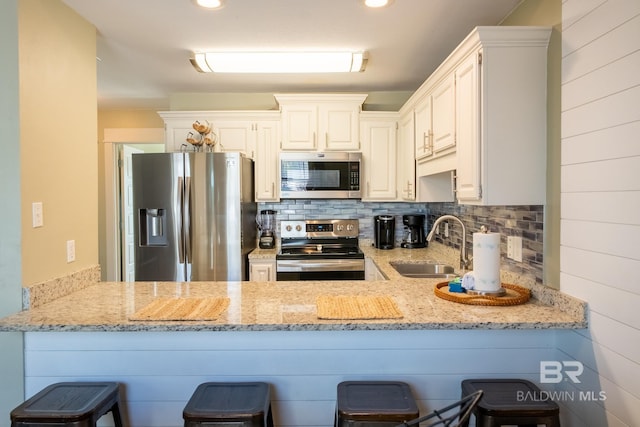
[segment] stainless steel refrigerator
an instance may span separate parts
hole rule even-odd
[[[248,280],[248,254],[256,247],[256,206],[253,188],[253,161],[238,153],[225,153],[182,152],[178,153],[156,153],[134,154],[132,158],[133,193],[135,244],[135,281],[231,281]]]

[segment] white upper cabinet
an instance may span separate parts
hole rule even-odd
[[[432,115],[432,101],[431,96],[427,95],[417,102],[414,110],[415,130],[415,159],[420,161],[433,155],[433,138]]]
[[[455,136],[455,85],[453,76],[448,76],[435,87],[431,95],[432,105],[432,142],[433,154],[436,155],[449,148],[454,147],[456,143]]]
[[[167,111],[157,113],[165,120],[165,138],[166,151],[190,151],[194,149],[186,140],[189,134],[197,134],[193,127],[193,122],[209,123],[217,140],[213,152],[240,152],[254,160],[255,194],[256,201],[279,201],[278,182],[278,163],[280,124],[280,113],[272,111]]]
[[[452,152],[449,148],[455,147],[455,89],[454,78],[451,74],[434,87],[423,97],[417,102],[414,110],[415,116],[415,144],[416,160],[420,162],[429,161]]]
[[[417,162],[418,201],[446,201],[454,194],[459,203],[485,205],[518,205],[546,203],[546,139],[547,47],[551,29],[546,27],[478,27],[471,32],[406,103],[401,112],[412,110],[415,114],[415,150]]]
[[[241,152],[250,158],[255,159],[256,143],[256,121],[244,120],[214,119],[212,128],[217,139],[216,151],[225,152]]]
[[[415,123],[413,110],[408,110],[401,113],[398,124],[397,161],[397,177],[398,199],[404,201],[412,201],[416,200],[416,172],[414,146],[414,127]]]
[[[481,183],[479,131],[479,107],[479,68],[481,53],[469,55],[455,70],[456,88],[456,132],[458,143],[456,182],[457,199],[462,200],[480,200],[481,194]]]
[[[537,205],[546,203],[547,121],[547,46],[552,29],[543,27],[479,27],[466,38],[460,48],[465,54],[455,66],[456,86],[457,181],[457,198],[460,203],[484,205]]]
[[[193,127],[193,123],[197,121],[203,124],[208,123],[212,129],[212,134],[215,139],[214,152],[240,152],[253,159],[255,158],[256,146],[257,122],[263,120],[274,120],[278,122],[280,117],[279,113],[264,111],[164,111],[158,113],[165,123],[165,146],[167,152],[193,150],[187,139],[190,135],[196,137],[200,136]]]
[[[282,117],[282,139],[281,150],[308,151],[360,151],[359,124],[359,115],[366,95],[360,94],[277,94],[274,95],[280,106]]]
[[[280,125],[279,120],[262,120],[255,123],[256,135],[255,180],[255,195],[256,201],[279,201],[279,133]]]
[[[398,122],[398,113],[392,112],[362,112],[360,118],[362,146],[363,166],[364,173],[362,181],[363,189],[362,201],[394,201],[397,197],[396,154],[396,138]]]

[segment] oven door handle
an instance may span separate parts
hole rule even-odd
[[[277,260],[276,265],[276,272],[294,272],[317,271],[364,271],[364,259],[340,259],[338,260],[316,260],[310,261],[293,260],[289,261],[285,260]]]

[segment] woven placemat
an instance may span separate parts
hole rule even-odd
[[[394,300],[389,296],[354,296],[344,295],[334,296],[322,295],[317,297],[316,301],[318,318],[329,320],[352,320],[357,319],[361,320],[384,319],[394,319],[403,317],[402,313],[398,308]]]
[[[531,293],[529,289],[516,285],[502,283],[502,287],[506,290],[506,295],[502,296],[474,295],[463,293],[450,292],[448,289],[448,282],[437,283],[434,289],[435,295],[446,300],[463,304],[491,306],[507,306],[518,305],[526,303],[530,298]]]
[[[227,308],[230,302],[229,298],[221,297],[199,298],[179,298],[161,297],[155,299],[150,303],[133,314],[129,317],[130,320],[143,321],[179,321],[216,320]]]

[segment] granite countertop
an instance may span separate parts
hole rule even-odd
[[[434,286],[443,279],[412,279],[401,276],[390,266],[389,261],[400,260],[408,262],[430,259],[452,263],[457,254],[437,244],[427,249],[395,249],[387,251],[376,250],[365,242],[361,245],[367,257],[372,259],[388,280],[373,281],[243,282],[99,282],[34,308],[0,319],[0,331],[212,331],[337,330],[466,329],[579,329],[587,327],[585,303],[544,286],[532,284],[523,284],[531,289],[533,298],[525,304],[516,306],[476,306],[459,304],[441,299],[434,295]],[[129,316],[156,298],[161,297],[229,297],[230,307],[216,321],[130,321]],[[404,316],[400,319],[384,320],[321,320],[317,318],[315,300],[320,295],[387,295],[393,298]],[[276,250],[257,250],[250,255],[251,259],[274,259]],[[510,283],[520,284],[517,277],[507,277]]]

